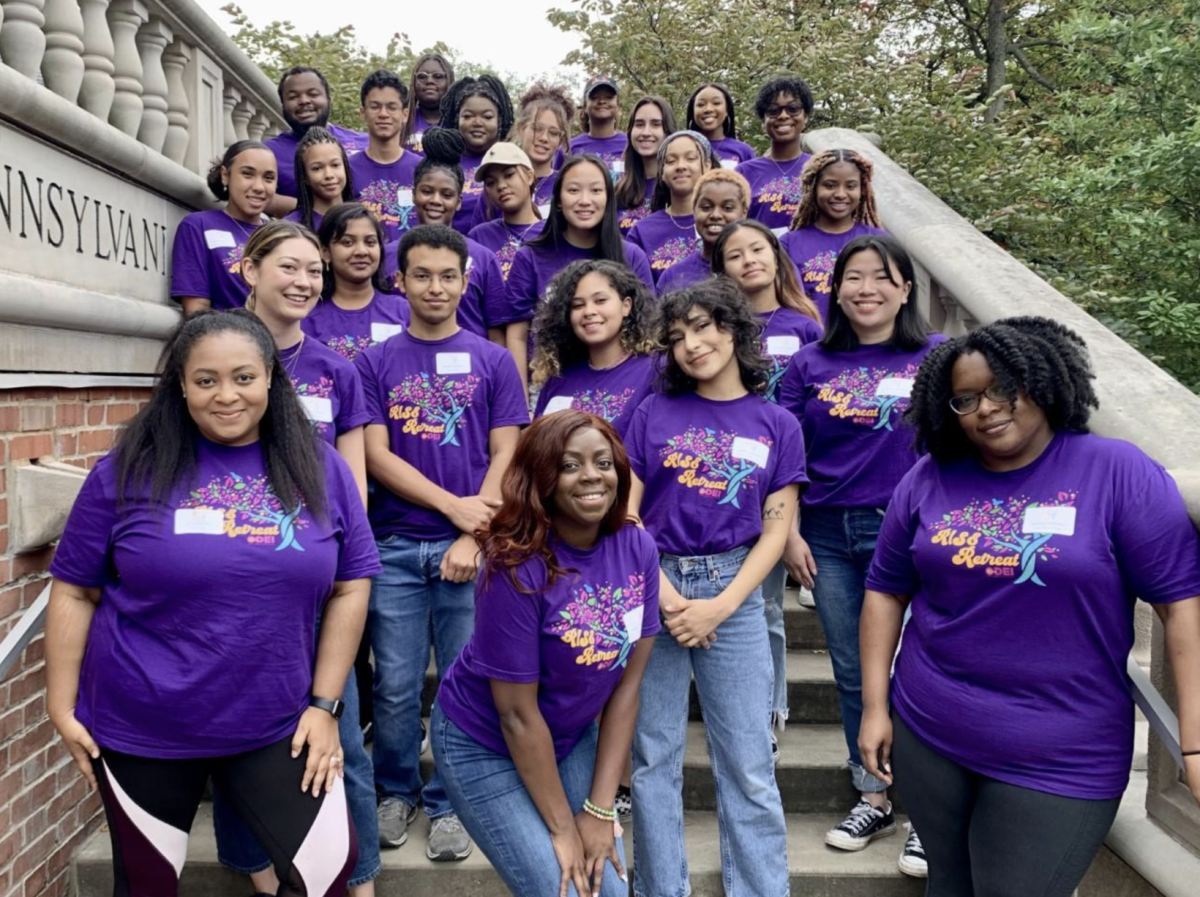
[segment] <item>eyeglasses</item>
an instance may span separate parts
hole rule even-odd
[[[798,118],[804,111],[803,105],[799,103],[792,103],[783,106],[777,105],[772,105],[767,108],[766,113],[766,118],[777,118],[785,113],[793,118]]]
[[[427,83],[431,81],[438,82],[446,82],[447,76],[444,72],[434,73],[420,72],[415,74],[415,80],[419,83]]]
[[[532,127],[534,135],[540,135],[545,134],[552,140],[557,141],[562,139],[563,131],[555,127],[550,127],[535,123]]]
[[[1016,395],[1005,387],[999,384],[993,383],[983,390],[978,392],[956,395],[949,400],[949,404],[953,412],[961,416],[965,416],[974,412],[978,409],[981,397],[987,397],[993,404],[1009,406],[1015,401]]]

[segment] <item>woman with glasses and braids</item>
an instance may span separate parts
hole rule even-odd
[[[431,52],[419,56],[414,67],[409,87],[408,113],[402,133],[402,142],[404,147],[423,154],[423,135],[425,131],[440,124],[442,115],[441,103],[454,80],[454,68],[441,53]]]
[[[761,221],[780,235],[787,230],[800,204],[802,191],[801,178],[803,168],[810,156],[803,151],[802,135],[814,108],[813,95],[808,85],[799,77],[785,76],[767,82],[760,90],[755,102],[755,110],[772,145],[766,156],[741,163],[736,170],[749,181],[754,191],[750,217]]]

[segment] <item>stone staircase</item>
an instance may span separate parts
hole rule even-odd
[[[823,833],[838,822],[854,803],[855,795],[843,766],[845,755],[832,672],[817,614],[798,606],[794,592],[788,592],[786,615],[789,654],[787,671],[790,720],[781,741],[782,759],[775,770],[788,820],[788,855],[792,894],[808,897],[916,897],[924,892],[923,883],[900,875],[896,863],[904,842],[904,829],[854,855],[824,846]],[[415,825],[407,845],[383,853],[384,872],[375,882],[379,897],[494,897],[507,892],[478,849],[462,863],[434,864],[423,855],[428,827],[422,819]],[[685,822],[694,897],[720,897],[723,893],[720,871],[714,788],[699,710],[693,697],[684,770]],[[218,866],[209,804],[204,803],[193,827],[186,867],[181,880],[181,897],[237,897],[251,892],[247,881]],[[77,897],[109,897],[112,888],[111,855],[107,832],[98,833],[78,852],[72,863],[72,893]],[[435,684],[431,670],[427,687],[426,712]],[[632,862],[632,835],[625,832],[627,858]]]

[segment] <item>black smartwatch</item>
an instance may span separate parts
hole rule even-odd
[[[331,700],[313,696],[310,699],[309,707],[315,707],[329,712],[335,720],[340,720],[345,708],[344,702],[339,699]]]

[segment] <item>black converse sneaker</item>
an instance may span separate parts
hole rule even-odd
[[[614,808],[618,815],[619,821],[623,824],[628,824],[631,822],[633,809],[631,792],[630,788],[619,784],[618,786],[615,798]]]
[[[919,837],[912,823],[907,823],[906,827],[909,832],[903,852],[899,859],[898,865],[901,872],[911,877],[918,878],[928,878],[928,866],[924,850]]]
[[[885,808],[874,808],[865,799],[861,799],[849,815],[836,827],[826,833],[825,842],[829,846],[848,851],[860,851],[876,838],[892,834],[897,830],[893,809],[889,801]]]

